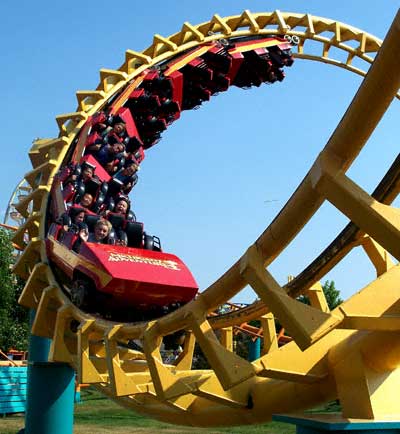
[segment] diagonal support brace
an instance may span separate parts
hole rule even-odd
[[[304,350],[321,338],[337,326],[343,319],[304,304],[288,296],[282,288],[275,280],[271,274],[264,268],[263,260],[255,244],[248,249],[241,262],[241,266],[240,273],[252,287],[262,300],[270,309],[288,331],[301,349]]]

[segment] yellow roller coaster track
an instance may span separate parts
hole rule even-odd
[[[270,420],[272,413],[303,409],[339,397],[346,417],[372,418],[400,413],[399,399],[383,401],[397,392],[400,378],[399,361],[400,290],[398,286],[400,267],[392,263],[389,254],[400,260],[400,222],[398,210],[390,206],[400,190],[400,168],[397,159],[371,197],[344,174],[358,154],[397,93],[400,85],[400,14],[396,19],[383,43],[362,30],[331,20],[306,14],[276,12],[255,14],[245,11],[240,15],[223,18],[215,14],[210,21],[199,25],[183,24],[181,31],[167,38],[155,34],[152,45],[142,52],[127,50],[124,64],[117,70],[102,69],[97,90],[77,92],[78,107],[75,112],[56,116],[60,132],[59,138],[36,140],[29,154],[34,169],[24,176],[33,191],[15,207],[27,219],[14,236],[14,243],[25,248],[15,267],[15,272],[27,280],[20,303],[37,311],[32,333],[52,339],[51,360],[70,363],[78,372],[79,382],[92,384],[123,405],[172,423],[201,426],[247,424]],[[300,40],[294,57],[327,63],[366,76],[356,96],[328,142],[295,192],[273,221],[237,262],[195,300],[169,315],[148,323],[115,323],[96,318],[77,309],[60,289],[48,263],[45,246],[47,205],[53,179],[87,118],[101,109],[112,96],[147,69],[207,42],[230,38],[273,34],[297,35]],[[322,254],[296,278],[282,289],[266,269],[311,218],[326,199],[353,221]],[[376,269],[378,278],[333,311],[329,311],[316,283],[355,246],[362,246]],[[232,352],[232,326],[261,317],[264,333],[264,354],[252,364]],[[209,318],[208,314],[235,295],[249,283],[261,300],[251,306],[220,317]],[[186,329],[185,348],[173,365],[163,363],[160,353],[162,336]],[[293,342],[277,349],[273,318],[278,317],[293,338]],[[212,369],[206,370],[191,370],[195,341],[199,344]],[[307,54],[308,40],[321,43],[321,55]],[[133,339],[141,340],[143,351],[133,351],[122,345]],[[292,297],[308,292],[312,306],[301,304]],[[363,60],[367,72],[353,65],[356,58]],[[345,62],[329,56],[339,51],[345,54]]]

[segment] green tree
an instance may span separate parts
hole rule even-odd
[[[340,291],[335,288],[335,282],[332,280],[326,280],[322,287],[328,306],[331,311],[344,301],[340,298]],[[310,299],[305,295],[301,295],[296,299],[303,303],[310,305]]]
[[[340,291],[335,288],[335,283],[332,279],[331,281],[327,280],[322,287],[330,310],[332,310],[343,302],[343,301],[340,297]]]
[[[23,282],[12,274],[13,256],[13,250],[10,233],[4,229],[0,229],[0,349],[6,351],[12,348],[20,350],[27,350],[29,329],[28,311],[17,303],[23,287]]]

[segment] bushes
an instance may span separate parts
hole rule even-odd
[[[0,348],[4,351],[14,348],[20,350],[26,350],[28,345],[29,323],[27,310],[18,304],[18,299],[23,287],[23,281],[12,274],[13,254],[13,249],[10,235],[8,231],[0,228]]]

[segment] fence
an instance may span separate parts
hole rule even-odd
[[[27,385],[27,366],[20,367],[10,366],[2,366],[0,369],[0,414],[14,413],[21,412],[25,412],[26,395]]]

